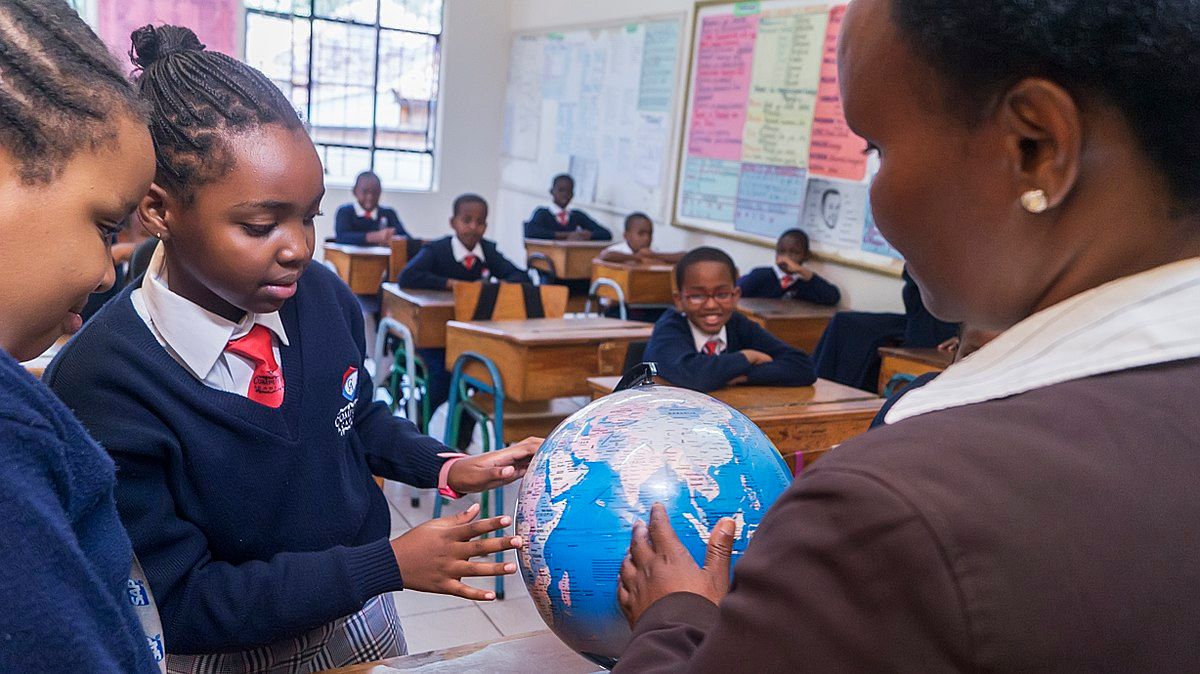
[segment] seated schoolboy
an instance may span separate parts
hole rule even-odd
[[[837,305],[840,300],[840,292],[838,288],[805,266],[811,255],[808,236],[800,229],[792,229],[785,232],[779,237],[776,247],[776,260],[774,266],[756,268],[737,281],[743,297],[751,298],[792,299],[830,306]]]
[[[536,441],[474,458],[455,454],[373,399],[360,311],[348,287],[323,265],[313,264],[314,224],[325,189],[319,155],[290,102],[263,74],[223,54],[206,51],[192,31],[176,26],[145,26],[133,35],[139,89],[147,101],[159,170],[138,208],[143,223],[161,240],[145,276],[106,305],[62,351],[45,374],[47,382],[117,463],[116,503],[160,608],[170,672],[311,672],[404,653],[404,636],[389,593],[403,588],[493,600],[495,594],[461,583],[463,577],[514,573],[517,566],[470,561],[475,557],[521,544],[513,537],[472,540],[509,523],[503,517],[473,522],[477,505],[462,515],[429,521],[391,540],[389,507],[373,474],[453,496],[510,482],[522,473]]]
[[[554,177],[550,192],[554,205],[554,210],[544,207],[537,208],[524,225],[525,237],[529,239],[566,240],[584,240],[607,241],[612,239],[612,233],[581,210],[568,208],[574,196],[575,181],[571,175],[561,174]]]
[[[816,379],[811,361],[805,353],[789,346],[735,310],[741,294],[735,284],[738,275],[735,264],[727,254],[715,248],[703,247],[687,253],[678,264],[675,271],[678,290],[675,295],[676,311],[669,311],[658,320],[646,349],[644,360],[658,363],[658,373],[674,385],[705,392],[737,384],[789,386],[810,386]]]
[[[335,216],[335,239],[337,243],[356,245],[387,245],[395,234],[404,237],[409,236],[395,210],[379,205],[382,192],[381,180],[373,171],[364,171],[357,176],[353,190],[356,202],[341,206]]]
[[[653,231],[653,222],[645,213],[635,212],[626,217],[624,224],[624,241],[606,247],[599,256],[601,260],[620,263],[647,264],[674,264],[683,258],[684,253],[663,253],[652,249]]]
[[[530,282],[527,274],[499,252],[495,243],[483,238],[487,228],[488,204],[481,196],[466,193],[454,201],[450,226],[454,234],[425,245],[400,275],[398,283],[403,288],[440,290],[452,289],[455,284],[492,280],[519,283]],[[445,349],[418,349],[428,369],[429,379],[428,386],[431,408],[437,408],[448,399],[450,376],[445,364]]]

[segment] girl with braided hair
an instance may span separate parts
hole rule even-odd
[[[190,29],[174,26],[146,27],[132,34],[137,86],[151,107],[150,127],[157,155],[156,179],[138,209],[142,224],[161,240],[143,280],[106,305],[51,366],[47,378],[119,465],[117,504],[161,609],[170,672],[309,672],[405,653],[403,635],[389,593],[403,589],[439,592],[487,601],[496,594],[463,584],[462,577],[515,573],[515,563],[473,563],[470,558],[514,548],[521,540],[513,537],[476,538],[508,526],[506,516],[473,522],[478,509],[427,523],[389,541],[389,506],[371,476],[378,475],[453,496],[497,487],[521,477],[539,439],[480,457],[459,456],[372,400],[374,388],[366,371],[361,310],[346,284],[320,265],[309,265],[314,249],[314,223],[324,191],[322,166],[300,118],[280,91],[263,74],[225,55],[207,51]]]
[[[62,335],[80,330],[82,309],[90,293],[111,287],[114,275],[108,242],[151,185],[154,169],[144,107],[98,38],[63,0],[7,0],[0,4],[0,215],[0,447],[0,594],[6,603],[0,614],[0,672],[156,672],[156,665],[130,600],[131,544],[120,522],[114,499],[115,466],[63,404],[18,364],[41,354]]]

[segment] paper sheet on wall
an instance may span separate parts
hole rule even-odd
[[[537,159],[541,126],[542,95],[540,74],[543,52],[542,44],[537,38],[522,36],[514,40],[513,55],[510,67],[506,99],[504,148],[505,154],[511,157],[532,160]],[[527,63],[536,63],[536,67],[521,67]]]

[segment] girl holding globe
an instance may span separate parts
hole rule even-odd
[[[1060,0],[856,0],[848,9],[839,57],[847,122],[881,154],[871,201],[879,229],[906,259],[929,307],[940,318],[1005,332],[891,409],[885,426],[843,445],[805,472],[775,504],[728,583],[729,524],[715,528],[703,569],[681,548],[660,506],[636,529],[617,593],[635,634],[615,671],[726,671],[1195,670],[1200,668],[1200,556],[1196,555],[1194,523],[1200,520],[1200,418],[1193,412],[1200,385],[1200,113],[1200,4],[1193,0]]]

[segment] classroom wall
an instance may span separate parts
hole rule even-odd
[[[502,144],[504,103],[510,45],[508,0],[448,0],[445,4],[439,146],[439,167],[435,190],[429,193],[388,191],[385,184],[384,203],[397,209],[409,232],[423,238],[435,238],[447,234],[451,202],[462,192],[476,192],[495,204],[499,182],[498,158]],[[317,220],[317,241],[333,235],[334,216],[339,206],[353,200],[350,186],[328,185],[323,207],[324,215]]]
[[[692,0],[611,0],[582,2],[577,0],[510,0],[510,26],[513,33],[559,28],[592,23],[613,22],[673,13],[688,13],[688,31],[691,25]],[[813,263],[815,269],[842,288],[845,308],[867,311],[902,311],[900,280],[894,277],[833,264]],[[659,223],[655,233],[655,246],[665,250],[681,250],[703,245],[711,245],[724,249],[745,269],[770,263],[774,251],[765,247],[707,234],[694,232]],[[520,224],[536,206],[544,203],[549,198],[501,188],[493,217],[493,233],[505,250],[516,253],[522,251]],[[589,210],[597,220],[619,233],[624,215],[600,210]],[[679,77],[686,77],[686,67]]]

